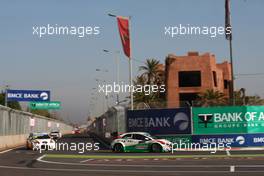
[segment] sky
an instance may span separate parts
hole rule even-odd
[[[13,89],[30,89],[51,90],[52,100],[62,102],[62,108],[59,112],[62,117],[77,123],[83,122],[89,114],[101,114],[108,104],[104,100],[103,95],[96,93],[97,83],[95,79],[105,80],[108,84],[116,80],[116,65],[115,56],[110,53],[104,53],[103,49],[114,51],[122,50],[120,39],[118,34],[116,20],[106,14],[111,13],[126,16],[131,16],[131,37],[133,61],[133,76],[139,75],[138,68],[148,58],[156,58],[163,64],[167,54],[184,55],[189,51],[209,52],[215,54],[218,63],[229,59],[229,53],[228,42],[223,35],[215,37],[187,35],[172,38],[163,34],[165,26],[191,25],[196,26],[224,26],[224,0],[125,0],[74,0],[47,0],[43,1],[35,0],[0,0],[0,58],[1,64],[0,75],[0,85],[2,89],[7,83]],[[239,74],[264,73],[263,69],[264,61],[263,45],[264,37],[263,33],[264,29],[263,16],[264,0],[231,0],[231,7],[233,42],[234,73]],[[40,38],[33,34],[33,26],[48,26],[46,24],[66,26],[100,26],[100,34],[81,38],[74,36],[48,36]],[[264,74],[252,76],[238,76],[234,83],[237,89],[244,87],[249,95],[257,94],[264,98]],[[120,62],[120,80],[128,83],[128,61],[122,51],[119,56]],[[115,98],[109,98],[108,105],[113,104]],[[127,95],[121,95],[122,100]],[[95,70],[100,68],[100,72]]]

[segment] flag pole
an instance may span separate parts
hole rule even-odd
[[[229,89],[229,94],[230,104],[235,105],[235,101],[234,86],[234,72],[233,61],[232,44],[232,36],[231,19],[230,4],[230,0],[225,0],[225,30],[226,39],[229,40],[229,49],[230,55],[231,73],[231,81]],[[227,33],[227,28],[230,28],[230,33]]]
[[[135,109],[134,108],[133,93],[133,87],[131,90],[131,88],[133,85],[132,77],[133,79],[132,72],[133,69],[132,64],[132,51],[131,47],[132,49],[131,42],[131,16],[129,16],[129,23],[130,21],[129,25],[130,37],[129,43],[130,41],[130,51],[129,66],[129,74],[130,90],[130,94],[131,110]]]
[[[231,98],[230,96],[232,104],[233,105],[235,105],[235,101],[234,88],[234,78],[235,80],[234,76],[233,61],[232,45],[232,38],[230,38],[229,42],[230,56],[231,72],[231,88],[230,86],[231,92]]]

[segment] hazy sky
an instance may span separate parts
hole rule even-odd
[[[53,100],[62,101],[63,108],[60,112],[64,118],[68,118],[76,122],[84,120],[90,110],[97,113],[103,109],[103,96],[99,97],[94,108],[88,108],[91,101],[91,92],[96,92],[91,88],[96,87],[95,77],[110,83],[116,78],[114,55],[103,53],[102,49],[121,50],[120,40],[118,35],[116,21],[106,14],[110,12],[121,15],[132,15],[132,50],[134,58],[143,61],[147,58],[157,58],[163,63],[166,56],[170,53],[178,55],[185,55],[189,50],[215,53],[218,63],[229,57],[228,43],[224,36],[213,38],[206,36],[185,36],[173,38],[164,35],[164,26],[176,26],[180,24],[199,26],[224,26],[224,0],[125,0],[48,0],[43,1],[0,0],[0,57],[1,61],[0,78],[1,87],[8,83],[13,89],[44,89],[51,90]],[[263,73],[264,57],[263,51],[264,31],[263,19],[264,15],[264,0],[231,0],[234,60],[234,70],[236,74],[247,73]],[[32,34],[32,26],[46,26],[46,24],[68,26],[100,26],[100,35],[81,38],[69,36],[51,36],[40,38]],[[264,75],[247,77],[239,77],[236,81],[236,88],[244,87],[249,94],[258,94],[264,98]],[[122,81],[128,81],[128,61],[121,52],[120,64]],[[138,73],[139,62],[134,62],[134,76]],[[95,68],[108,69],[109,73],[95,72]]]

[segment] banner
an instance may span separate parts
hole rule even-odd
[[[50,101],[50,91],[44,90],[12,90],[8,89],[7,92],[7,101]]]
[[[169,134],[191,134],[191,126],[190,109],[188,108],[178,108],[176,109],[158,109],[136,110],[132,110],[127,111],[127,131],[130,132],[138,131],[147,132],[154,135]]]
[[[47,110],[51,109],[56,110],[61,108],[61,102],[56,101],[53,101],[49,102],[30,102],[29,104],[29,108],[32,109],[36,110],[37,109],[43,109]]]
[[[193,135],[192,138],[192,142],[195,143],[201,143],[199,144],[208,143],[214,143],[218,144],[220,143],[225,144],[229,143],[231,147],[249,147],[260,146],[264,146],[264,134],[232,134],[228,135]]]
[[[127,57],[131,59],[130,56],[131,58],[130,51],[130,40],[129,23],[129,18],[125,17],[118,16],[117,19],[118,27],[121,40],[124,52]]]
[[[231,106],[229,107],[219,107],[197,108],[192,108],[193,118],[193,134],[227,134],[234,133],[232,134],[241,133],[264,133],[264,106]]]

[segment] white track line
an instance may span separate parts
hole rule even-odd
[[[230,166],[230,172],[235,172],[235,166]]]
[[[0,154],[6,153],[13,150],[14,149],[10,149],[2,151],[1,150]]]
[[[229,150],[226,150],[227,155],[230,156],[231,156],[231,154]]]
[[[94,160],[95,159],[89,159],[85,160],[79,162],[82,163],[83,163]]]

